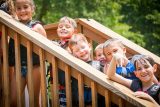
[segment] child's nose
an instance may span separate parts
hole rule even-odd
[[[146,72],[146,69],[145,68],[141,68],[141,72]]]
[[[83,48],[82,50],[81,48],[80,53],[83,54],[84,52]]]
[[[22,7],[20,11],[23,12],[26,10],[24,9]]]
[[[66,29],[64,25],[62,28],[64,31]]]
[[[101,58],[105,58],[105,56],[103,55],[101,55]]]

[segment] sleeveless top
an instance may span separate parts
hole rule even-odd
[[[14,39],[10,38],[9,45],[9,51],[8,49],[9,53],[8,51],[9,55],[9,66],[14,66],[15,64],[15,52],[14,43]],[[23,66],[27,66],[27,48],[22,45],[20,45],[20,50],[21,64]],[[32,52],[32,57],[33,65],[40,65],[39,57],[36,53]],[[29,28],[33,28],[35,25],[41,23],[38,21],[30,21],[25,25],[29,27]]]

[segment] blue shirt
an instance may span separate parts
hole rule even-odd
[[[125,66],[127,67],[116,67],[116,73],[124,77],[132,80],[137,79],[137,78],[134,73],[135,69],[134,64],[129,61],[127,65]]]

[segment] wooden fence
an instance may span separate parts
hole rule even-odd
[[[9,83],[10,83],[9,78],[8,53],[8,36],[15,40],[16,64],[17,95],[17,99],[18,107],[24,106],[22,102],[23,99],[20,86],[21,82],[20,59],[20,44],[24,45],[27,49],[27,60],[32,58],[32,51],[38,54],[40,58],[41,78],[40,83],[41,81],[41,107],[48,107],[47,98],[47,94],[45,70],[45,62],[46,60],[51,63],[52,67],[53,85],[51,85],[51,101],[53,107],[59,107],[58,74],[58,69],[63,70],[65,74],[66,94],[67,107],[72,107],[72,99],[71,94],[72,96],[71,85],[71,76],[78,80],[79,107],[84,107],[84,84],[91,87],[92,99],[92,106],[95,107],[97,106],[97,93],[101,94],[105,99],[105,103],[106,107],[111,106],[111,102],[116,104],[120,107],[137,106],[148,106],[150,107],[155,106],[151,102],[141,99],[137,98],[133,96],[133,92],[127,88],[119,84],[108,79],[106,75],[100,72],[92,67],[86,63],[74,57],[60,47],[54,44],[49,40],[57,38],[56,30],[57,28],[57,24],[46,25],[45,28],[47,32],[48,39],[37,33],[31,30],[24,25],[13,19],[4,12],[0,11],[0,31],[2,31],[2,39],[3,57],[3,61],[1,65],[0,72],[2,75],[2,94],[3,94],[0,106],[6,107],[10,107],[10,95],[9,88],[10,90]],[[95,41],[99,43],[103,42],[108,39],[113,37],[117,37],[122,39],[126,45],[128,50],[128,55],[136,53],[146,53],[152,56],[159,65],[160,61],[160,58],[146,50],[124,38],[105,27],[94,20],[79,19],[77,20],[78,26],[78,31],[83,33],[87,36],[91,43]],[[31,72],[32,70],[32,63],[30,59],[27,63],[28,65],[28,77],[29,85],[28,89],[29,93],[29,103],[30,107],[34,106],[34,102],[32,78]]]

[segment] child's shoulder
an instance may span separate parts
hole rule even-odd
[[[102,67],[100,63],[101,62],[96,60],[93,60],[86,62],[96,69],[102,72]]]
[[[35,25],[40,24],[41,24],[41,22],[37,20],[32,20],[30,21],[25,25],[31,28],[33,28]]]

